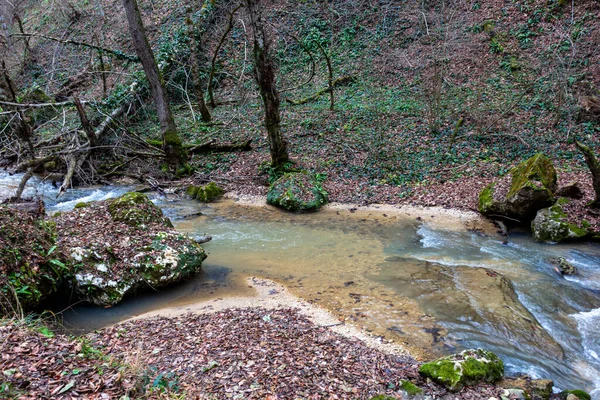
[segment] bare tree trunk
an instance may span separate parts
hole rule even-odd
[[[163,147],[168,165],[175,170],[179,169],[186,161],[185,153],[182,148],[182,143],[177,132],[177,129],[169,106],[169,102],[165,87],[164,81],[157,66],[154,55],[151,48],[146,35],[141,16],[136,0],[123,0],[123,2],[134,47],[143,67],[151,88],[163,137]]]
[[[258,7],[258,0],[245,0],[253,29],[255,76],[265,108],[265,123],[269,140],[272,166],[276,168],[281,168],[283,164],[289,161],[289,156],[287,150],[287,144],[282,134],[280,123],[280,116],[279,107],[280,101],[275,85],[275,75],[273,65],[269,55],[269,47],[262,20],[262,16]]]
[[[15,194],[14,198],[17,199],[21,199],[24,190],[27,183],[33,175],[33,171],[32,168],[28,168],[26,173],[23,176]]]
[[[90,123],[88,119],[82,104],[78,97],[73,96],[73,100],[82,125],[83,129],[87,136],[90,143],[90,147],[95,146],[96,138],[95,132]]]
[[[29,119],[25,113],[21,109],[15,108],[19,118],[18,126],[16,130],[18,137],[25,142],[32,157],[35,158],[35,153],[32,140],[33,140],[33,130],[29,123]],[[10,77],[4,60],[2,60],[0,65],[2,72],[9,94],[11,100],[16,104],[18,104],[16,93],[16,90]]]
[[[198,103],[198,108],[200,112],[202,121],[206,122],[210,122],[212,118],[209,110],[205,102],[202,81],[198,65],[199,61],[198,48],[198,43],[196,39],[192,17],[194,12],[191,8],[187,10],[189,14],[186,20],[186,23],[188,27],[188,35],[190,42],[190,61],[192,73],[193,90]]]
[[[576,140],[575,143],[578,150],[584,155],[585,161],[592,175],[593,187],[595,194],[595,198],[591,205],[591,206],[596,207],[600,207],[600,162],[599,162],[591,148],[583,144]]]
[[[237,11],[242,5],[240,3],[229,15],[228,24],[220,39],[218,44],[214,52],[211,62],[211,66],[208,80],[207,89],[208,94],[211,107],[214,109],[216,105],[215,103],[213,91],[213,82],[216,69],[216,61],[221,48],[224,43],[226,38],[232,29],[233,27],[233,21],[234,15]]]

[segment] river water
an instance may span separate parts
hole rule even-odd
[[[199,276],[183,284],[155,293],[149,293],[134,297],[111,309],[102,309],[78,304],[64,313],[64,324],[73,329],[95,329],[147,311],[228,296],[251,295],[243,279],[247,276],[258,276],[276,280],[286,285],[292,292],[373,333],[404,344],[416,354],[428,356],[448,353],[471,347],[482,347],[492,350],[504,360],[508,374],[526,373],[532,376],[554,379],[557,388],[584,388],[600,400],[600,245],[594,244],[547,245],[534,242],[528,233],[513,232],[508,245],[499,237],[474,231],[435,225],[431,221],[393,215],[380,211],[329,210],[303,215],[285,213],[269,208],[245,207],[228,200],[206,205],[179,199],[157,197],[153,199],[173,221],[178,230],[197,236],[211,235],[214,240],[204,245],[209,255]],[[68,210],[80,201],[98,200],[116,196],[130,189],[126,187],[103,187],[72,190],[57,201],[55,187],[36,178],[25,195],[43,195],[49,211]],[[555,273],[548,261],[549,257],[564,257],[579,269],[578,275],[564,278]],[[0,171],[0,198],[14,192],[20,178]],[[198,211],[204,214],[191,219],[182,217]]]

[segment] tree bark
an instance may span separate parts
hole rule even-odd
[[[73,96],[73,100],[82,125],[83,129],[87,136],[90,143],[90,147],[95,146],[96,142],[96,136],[94,130],[91,125],[88,119],[82,104],[78,97]]]
[[[576,140],[575,143],[578,150],[584,155],[585,161],[592,175],[592,179],[593,187],[595,194],[595,198],[591,205],[591,206],[596,207],[600,207],[600,162],[599,162],[591,148],[583,144]]]
[[[289,162],[289,156],[287,150],[287,144],[284,138],[281,130],[279,106],[280,104],[278,93],[275,86],[275,76],[273,64],[269,56],[269,46],[264,28],[261,14],[258,8],[258,0],[245,0],[251,22],[253,32],[254,58],[254,73],[256,81],[259,87],[261,97],[263,101],[265,110],[265,124],[267,131],[270,147],[271,161],[272,167],[281,169],[284,163]]]
[[[210,122],[212,118],[209,110],[205,102],[202,81],[198,64],[199,63],[198,44],[195,34],[194,25],[192,20],[193,10],[189,8],[188,12],[189,14],[186,20],[186,22],[188,29],[188,35],[190,42],[190,61],[192,74],[193,90],[198,103],[198,108],[203,122]]]
[[[134,47],[142,65],[150,85],[160,123],[163,141],[163,148],[166,155],[167,163],[171,169],[176,170],[185,164],[186,160],[185,153],[182,149],[182,143],[179,137],[175,123],[169,106],[169,102],[164,82],[157,65],[151,48],[146,35],[138,5],[136,0],[123,0],[123,2]]]

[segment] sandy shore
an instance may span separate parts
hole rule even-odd
[[[476,230],[481,231],[487,234],[493,234],[497,231],[497,227],[488,219],[476,212],[442,207],[430,207],[407,205],[371,204],[366,206],[362,205],[332,202],[324,206],[321,210],[344,211],[349,211],[357,216],[362,218],[370,213],[377,213],[421,220],[430,226],[437,229],[454,230]],[[243,206],[264,208],[276,210],[276,208],[266,204],[266,196],[241,194],[234,192],[229,192],[225,194],[225,198],[233,200],[237,204]]]

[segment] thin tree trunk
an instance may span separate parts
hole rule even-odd
[[[284,163],[289,162],[289,156],[287,150],[287,144],[282,134],[281,128],[279,107],[280,101],[275,85],[275,75],[273,65],[269,55],[269,47],[262,20],[261,14],[258,8],[258,0],[245,0],[253,27],[255,76],[265,108],[265,123],[268,135],[270,147],[271,160],[273,168],[282,168]]]
[[[18,187],[16,192],[14,198],[19,199],[21,199],[24,190],[27,183],[33,175],[33,170],[32,168],[28,168],[26,172],[23,176]]]
[[[316,42],[319,48],[325,58],[327,66],[328,72],[328,89],[330,96],[330,111],[334,111],[334,105],[335,107],[334,98],[334,87],[333,70],[331,61],[330,57],[320,43]]]
[[[595,194],[595,198],[591,206],[596,207],[600,207],[600,162],[599,162],[591,148],[583,144],[578,141],[575,141],[576,146],[580,152],[584,155],[585,161],[592,175],[592,179],[593,187]]]
[[[208,80],[207,89],[210,105],[214,109],[216,105],[215,103],[213,91],[213,82],[216,69],[216,61],[221,48],[226,38],[232,29],[233,27],[233,21],[234,15],[241,6],[240,3],[229,15],[228,24],[223,34],[220,39],[218,44],[214,52],[211,62],[211,66]]]
[[[182,149],[182,143],[179,137],[175,123],[169,106],[169,102],[164,82],[157,65],[151,48],[146,35],[138,5],[136,0],[123,0],[123,2],[134,47],[141,62],[151,88],[155,104],[163,138],[163,149],[165,153],[167,162],[171,169],[177,170],[186,163],[185,153]]]
[[[26,143],[32,158],[36,157],[32,141],[33,135],[33,130],[29,123],[28,124],[29,120],[25,113],[17,107],[16,108],[19,120],[18,126],[16,130],[18,137]],[[16,90],[10,77],[4,60],[2,60],[1,64],[2,73],[8,89],[10,97],[14,104],[18,104],[16,93]]]
[[[73,100],[82,125],[83,129],[87,136],[90,143],[90,147],[95,146],[96,138],[95,132],[91,125],[80,100],[75,96],[73,96]]]
[[[209,110],[205,102],[202,81],[198,64],[199,63],[198,44],[197,40],[196,40],[192,18],[194,12],[192,8],[188,10],[189,15],[186,20],[186,23],[188,27],[188,35],[190,42],[190,61],[192,73],[193,90],[198,103],[198,108],[200,112],[202,121],[205,122],[210,122],[212,118]]]
[[[100,67],[101,71],[100,71],[103,87],[103,97],[106,97],[108,88],[107,87],[106,70],[106,66],[104,62],[104,57],[103,59],[102,51],[98,51],[98,56],[100,64]]]

